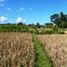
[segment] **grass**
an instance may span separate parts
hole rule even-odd
[[[50,59],[47,54],[47,53],[44,49],[42,45],[43,45],[43,44],[39,42],[35,36],[33,34],[33,41],[35,48],[36,57],[35,60],[36,58],[35,63],[35,67],[53,67],[52,63]]]
[[[1,25],[0,26],[0,32],[28,32],[30,28],[29,26],[21,25],[16,25],[12,24],[8,25],[7,24],[3,24]]]
[[[0,32],[27,32],[39,34],[64,34],[64,31],[62,29],[58,30],[59,28],[56,29],[54,28],[50,30],[48,28],[44,28],[44,27],[40,29],[40,28],[27,25],[22,25],[10,24],[0,24]],[[48,30],[45,30],[46,29]]]

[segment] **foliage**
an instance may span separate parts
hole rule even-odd
[[[38,21],[36,24],[37,29],[38,28],[42,27],[41,26]]]
[[[16,25],[12,24],[8,25],[7,24],[3,24],[1,25],[0,26],[0,32],[28,32],[29,30],[29,26],[21,25]]]
[[[66,15],[62,12],[59,13],[61,14],[55,14],[51,15],[50,20],[51,18],[51,22],[54,22],[58,27],[63,28],[67,28],[67,15]]]
[[[53,24],[51,23],[45,23],[45,27],[48,28],[52,28]]]

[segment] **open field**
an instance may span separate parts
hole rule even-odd
[[[44,47],[53,61],[54,67],[67,67],[67,35],[55,34],[51,34],[53,35],[37,35],[38,40],[40,40],[43,44],[44,42]]]
[[[67,2],[63,0],[52,0],[50,3],[50,0],[0,0],[0,67],[67,67],[67,6]]]
[[[51,64],[50,58],[49,60],[47,53],[45,53],[47,52],[42,49],[44,49],[42,45],[37,39],[35,35],[33,37],[31,33],[27,33],[15,32],[8,32],[10,33],[6,32],[0,32],[0,67],[52,67]]]
[[[34,60],[35,58],[34,47],[32,43],[32,35],[29,33],[22,33],[16,32],[18,33],[15,32],[13,33],[0,33],[0,67],[34,67]]]
[[[61,35],[63,34],[54,34],[48,35],[50,34],[40,35],[36,35],[29,33],[13,32],[8,32],[10,33],[6,32],[0,32],[0,67],[67,67],[67,34]]]

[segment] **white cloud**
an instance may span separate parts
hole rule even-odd
[[[12,9],[11,8],[7,8],[8,11],[12,11]]]
[[[12,23],[12,20],[5,16],[0,16],[0,22],[1,24]]]
[[[23,23],[27,21],[25,20],[20,17],[18,17],[16,21],[18,23],[22,22]]]
[[[8,18],[4,16],[0,16],[0,23],[4,22],[2,23],[4,23],[8,21]]]

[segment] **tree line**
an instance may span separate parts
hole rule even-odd
[[[54,25],[58,27],[59,28],[67,28],[67,14],[65,14],[62,12],[58,13],[60,14],[56,13],[50,16],[50,23],[45,23],[44,25],[40,25],[40,22],[38,22],[35,24],[29,24],[29,26],[39,27],[38,28],[45,26],[46,27],[52,27]],[[22,22],[20,23],[18,23],[18,25],[22,24]]]

